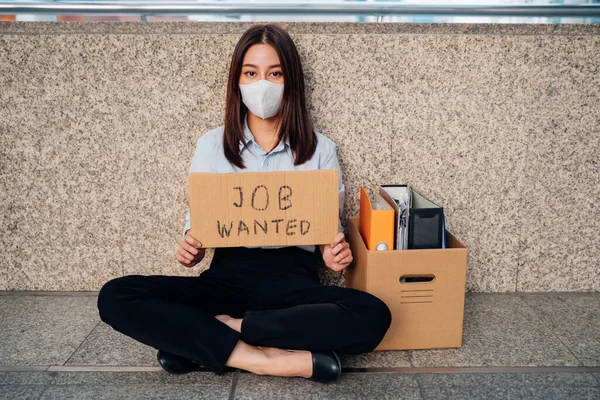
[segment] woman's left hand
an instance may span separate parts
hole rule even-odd
[[[344,233],[340,231],[329,245],[321,245],[322,256],[326,266],[334,271],[340,271],[347,267],[352,262],[353,258],[349,243],[346,242]]]

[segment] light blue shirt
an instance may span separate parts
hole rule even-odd
[[[255,142],[254,137],[248,126],[246,117],[244,124],[244,134],[247,142],[245,146],[240,142],[241,156],[246,169],[241,169],[229,162],[223,153],[223,141],[224,125],[208,131],[197,140],[195,152],[192,159],[189,172],[257,172],[303,170],[332,169],[338,169],[339,216],[338,220],[339,232],[343,231],[341,220],[343,209],[345,190],[335,144],[333,141],[319,132],[315,131],[318,141],[315,153],[310,160],[301,165],[294,165],[294,157],[287,139],[279,142],[271,152],[267,154],[265,150]],[[190,214],[188,209],[186,216],[185,226],[183,232],[183,237],[190,226]],[[315,252],[315,245],[299,245],[299,247],[311,252]],[[262,248],[278,248],[291,246],[262,246]],[[203,238],[197,238],[201,243]]]

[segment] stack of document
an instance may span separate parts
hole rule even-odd
[[[446,248],[446,229],[443,208],[435,204],[407,185],[379,185],[376,189],[376,195],[368,196],[365,189],[361,187],[360,218],[360,231],[369,250],[392,250]],[[390,229],[393,237],[389,243]],[[385,247],[380,243],[386,243]]]

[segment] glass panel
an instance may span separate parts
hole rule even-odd
[[[567,0],[493,1],[453,0],[447,1],[415,0],[398,1],[378,0],[316,0],[294,1],[268,0],[256,1],[247,0],[229,1],[174,1],[156,0],[136,1],[102,0],[78,2],[73,0],[43,0],[37,1],[5,0],[0,6],[0,20],[35,21],[232,21],[265,22],[269,21],[290,22],[360,22],[375,23],[379,22],[428,23],[537,23],[566,24],[573,23],[600,24],[600,0]],[[115,6],[127,7],[160,5],[161,9],[144,12],[138,11],[119,11]],[[34,2],[38,7],[34,9],[28,8],[26,12],[9,10],[6,6],[23,7]],[[234,5],[245,8],[243,12],[226,11],[226,7]],[[286,12],[274,14],[272,8],[286,6]],[[548,15],[548,7],[558,7],[555,15]],[[103,14],[99,7],[112,7],[112,11]],[[499,15],[497,6],[511,7]],[[199,6],[218,7],[211,11]],[[56,10],[58,5],[71,9]],[[392,6],[397,6],[394,12],[389,12]],[[85,7],[84,11],[73,6]],[[328,13],[322,10],[328,5]],[[576,15],[572,14],[577,9]]]

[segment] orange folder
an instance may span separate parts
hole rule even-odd
[[[385,250],[394,250],[394,233],[395,211],[383,197],[378,192],[373,195],[373,202],[363,186],[360,186],[360,193],[359,231],[367,247],[370,251],[377,250],[377,246],[380,245],[380,249]],[[385,248],[382,248],[381,244],[385,244]]]

